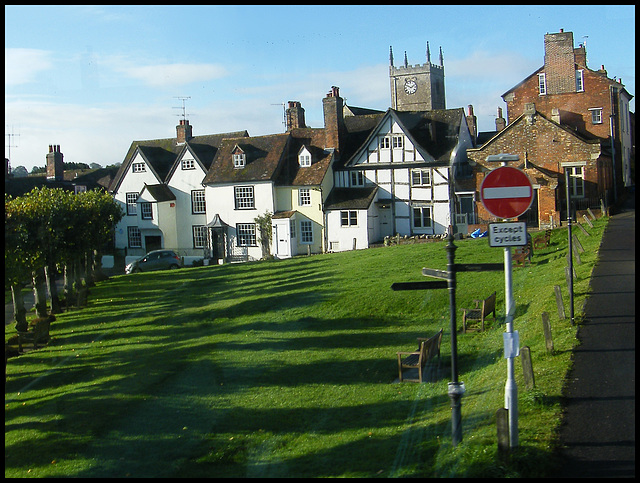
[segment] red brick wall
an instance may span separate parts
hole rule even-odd
[[[575,162],[587,162],[584,167],[585,179],[585,191],[587,196],[597,196],[599,179],[598,170],[598,156],[600,152],[599,142],[586,142],[541,116],[536,114],[531,117],[525,116],[516,123],[510,125],[488,145],[467,151],[468,157],[479,165],[474,169],[478,217],[481,223],[495,221],[494,217],[487,212],[481,202],[479,190],[487,171],[499,167],[498,163],[489,164],[485,160],[488,155],[506,153],[519,155],[520,161],[508,163],[515,167],[523,167],[526,159],[527,166],[524,170],[534,185],[539,185],[538,196],[538,217],[541,227],[550,223],[550,217],[553,217],[555,225],[559,224],[560,218],[559,211],[564,209],[564,189],[558,188],[564,186],[564,171],[560,163]],[[529,165],[530,163],[549,171],[551,176],[544,174]]]
[[[525,104],[534,103],[537,111],[549,118],[551,118],[553,108],[559,109],[561,123],[574,127],[581,133],[587,133],[604,138],[608,138],[610,134],[609,123],[609,117],[611,113],[611,103],[609,91],[610,81],[603,75],[584,68],[584,92],[576,92],[552,95],[538,95],[538,77],[536,73],[513,91],[513,96],[506,96],[508,124],[512,122],[523,113]],[[591,113],[588,108],[602,108],[602,124],[592,124]]]

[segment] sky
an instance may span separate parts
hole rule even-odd
[[[432,62],[438,63],[439,48],[443,50],[447,109],[473,106],[480,131],[494,131],[497,108],[507,109],[501,96],[544,64],[544,34],[573,31],[575,47],[586,41],[587,66],[595,71],[604,64],[610,78],[621,79],[627,91],[635,96],[635,6],[405,6],[329,5],[325,6],[5,6],[5,154],[13,167],[44,167],[49,145],[59,145],[66,162],[96,163],[104,166],[121,163],[132,141],[175,137],[178,123],[184,113],[193,127],[193,136],[246,130],[253,136],[284,132],[284,107],[288,101],[300,101],[309,127],[323,127],[322,98],[336,85],[348,105],[384,111],[390,107],[389,50],[392,46],[395,66],[403,65],[405,51],[410,65],[425,64],[428,41]],[[635,97],[629,106],[635,113]]]

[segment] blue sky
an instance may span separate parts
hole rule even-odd
[[[544,64],[544,33],[573,31],[575,47],[586,40],[588,66],[596,71],[604,64],[610,78],[621,78],[628,92],[635,96],[635,6],[328,6],[38,6],[5,6],[5,157],[10,154],[12,167],[44,166],[49,144],[59,144],[67,162],[108,164],[121,163],[132,141],[173,137],[182,112],[180,97],[190,97],[184,105],[195,136],[248,129],[250,136],[284,132],[282,104],[293,99],[302,102],[309,127],[323,127],[322,99],[334,84],[349,105],[384,110],[390,106],[389,78],[389,46],[393,47],[395,66],[401,65],[406,50],[409,64],[424,64],[427,41],[435,63],[441,46],[444,53],[446,108],[473,106],[481,131],[494,130],[497,107],[506,108],[501,95]]]

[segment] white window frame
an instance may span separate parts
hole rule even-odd
[[[379,145],[380,149],[389,149],[391,145],[391,138],[389,135],[385,135],[380,138]]]
[[[300,220],[300,244],[313,244],[313,225],[312,221]]]
[[[351,171],[350,174],[350,186],[355,187],[360,187],[365,185],[365,176],[363,171]]]
[[[584,92],[584,71],[583,69],[580,69],[576,70],[576,92]]]
[[[299,191],[299,205],[302,206],[311,206],[312,202],[311,201],[311,190],[308,188],[300,188]]]
[[[206,207],[205,190],[192,190],[191,194],[192,214],[202,214],[206,213]]]
[[[181,169],[184,170],[191,170],[195,169],[195,160],[191,159],[183,159],[181,165]]]
[[[591,112],[591,120],[592,124],[601,124],[603,123],[602,116],[603,108],[591,108],[587,109]]]
[[[140,203],[141,211],[141,219],[148,220],[152,220],[153,218],[153,212],[152,203],[150,202],[142,202]]]
[[[341,227],[347,227],[358,226],[358,214],[357,210],[340,210]]]
[[[193,244],[193,248],[204,248],[206,244],[207,231],[205,225],[192,225]]]
[[[411,186],[431,186],[432,182],[431,181],[431,169],[427,168],[420,168],[411,170]]]
[[[414,205],[412,208],[412,225],[414,229],[425,229],[433,227],[433,213],[432,206],[428,206]],[[425,217],[426,210],[428,210],[428,215],[429,216]],[[419,217],[416,216],[416,212],[419,212]],[[426,220],[428,223],[424,224]]]
[[[237,246],[242,247],[257,246],[256,225],[255,223],[238,223],[236,226]]]
[[[239,169],[244,168],[246,165],[246,155],[243,153],[235,153],[234,152],[233,157],[234,168]]]
[[[132,172],[135,173],[146,172],[146,166],[144,162],[135,162],[137,163],[132,163]]]
[[[235,210],[242,210],[255,209],[255,201],[254,186],[235,186],[234,188]]]
[[[541,73],[539,74],[538,75],[538,85],[539,95],[546,95],[547,88],[546,87],[546,75],[545,73]]]
[[[570,194],[572,198],[585,198],[585,184],[584,179],[585,165],[577,165],[575,166],[563,166],[568,171],[569,177],[569,185],[571,193]]]
[[[392,137],[392,145],[394,149],[399,149],[404,148],[404,136],[400,134],[394,134]]]
[[[303,147],[300,153],[299,152],[298,160],[300,167],[309,167],[312,165],[312,161],[310,152],[305,148],[307,147]]]
[[[128,240],[128,244],[129,248],[142,248],[142,241],[141,232],[138,226],[127,226]]]
[[[125,196],[126,198],[127,216],[137,216],[137,206],[136,201],[140,193],[134,192],[127,192]]]

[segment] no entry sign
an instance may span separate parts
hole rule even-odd
[[[526,212],[529,208],[533,200],[533,189],[531,183],[525,173],[518,169],[507,166],[503,166],[493,170],[487,174],[481,185],[480,193],[483,204],[487,210],[493,215],[499,218],[504,219],[516,218]]]

